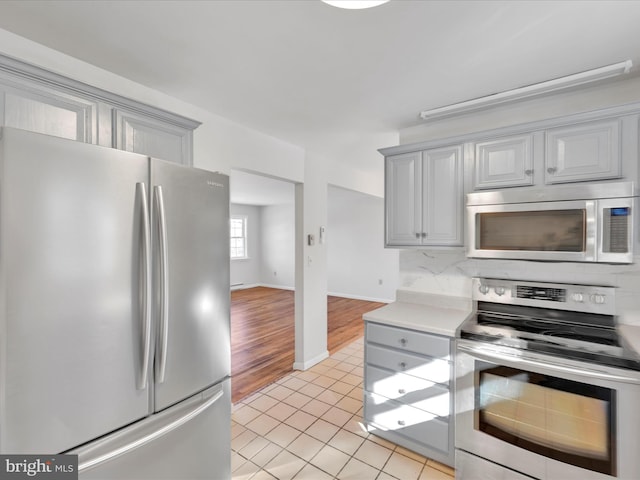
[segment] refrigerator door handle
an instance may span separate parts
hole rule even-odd
[[[168,333],[168,272],[167,268],[168,264],[166,220],[162,187],[158,184],[154,189],[155,206],[157,213],[158,239],[159,251],[159,283],[160,299],[159,306],[160,310],[159,315],[159,320],[158,357],[155,366],[155,371],[156,383],[164,383],[167,359]]]
[[[138,385],[138,389],[143,390],[147,388],[151,343],[151,298],[149,293],[151,277],[151,242],[149,214],[149,210],[145,183],[136,183],[136,191],[141,207],[142,212],[143,254],[143,274],[141,306],[143,352],[141,373]]]
[[[79,473],[95,467],[157,440],[177,428],[189,422],[206,410],[224,396],[224,388],[220,384],[216,392],[204,392],[197,401],[193,401],[187,406],[169,417],[164,425],[157,429],[152,419],[149,422],[147,428],[141,427],[141,434],[119,446],[116,433],[111,448],[108,447],[111,440],[107,439],[103,442],[99,442],[96,447],[85,449],[87,454],[83,455],[82,449],[75,450],[65,453],[80,454],[78,469]]]

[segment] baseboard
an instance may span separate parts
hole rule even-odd
[[[293,367],[294,370],[303,370],[301,371],[307,370],[325,359],[329,357],[329,353],[330,352],[326,351],[321,354],[311,359],[304,362],[294,362]]]
[[[369,297],[335,292],[328,292],[327,295],[332,296],[351,299],[375,302],[380,303],[391,303],[395,301],[395,299]],[[259,283],[255,283],[253,284],[236,284],[231,286],[231,291],[258,287],[262,287],[286,290],[295,291],[295,287],[271,284]]]
[[[253,288],[261,286],[261,284],[244,284],[240,283],[242,284],[237,284],[231,285],[230,289],[231,291],[245,289]]]
[[[286,286],[278,285],[266,284],[262,283],[244,284],[235,284],[230,286],[230,291],[260,287],[272,288],[286,290],[295,291],[295,288]]]
[[[391,299],[385,298],[387,299],[369,297],[333,292],[328,292],[327,295],[332,296],[351,299],[367,301],[382,303],[391,303],[395,301],[395,299]]]
[[[284,286],[282,285],[262,284],[260,284],[256,286],[259,286],[269,288],[281,289],[284,290],[295,291],[295,287]]]

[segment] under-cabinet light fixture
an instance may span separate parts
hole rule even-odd
[[[628,73],[633,65],[631,60],[622,62],[539,83],[474,99],[420,112],[419,116],[424,120],[429,120],[457,114],[470,112],[491,106],[535,96],[594,82]]]

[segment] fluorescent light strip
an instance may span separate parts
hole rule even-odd
[[[499,93],[462,102],[420,112],[419,116],[424,120],[438,118],[456,114],[474,111],[490,106],[543,94],[601,80],[628,73],[634,65],[630,59],[626,61],[583,72]]]
[[[321,0],[325,3],[332,6],[345,9],[363,9],[375,7],[383,4],[388,2],[390,0]]]

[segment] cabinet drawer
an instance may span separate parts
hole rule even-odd
[[[366,345],[366,360],[367,364],[384,368],[392,371],[409,374],[409,375],[433,382],[448,385],[451,372],[451,364],[445,360],[424,357],[381,347],[374,345]]]
[[[404,350],[434,357],[448,360],[450,353],[450,339],[429,334],[410,330],[372,323],[367,323],[367,327],[366,338],[368,342],[372,342]]]
[[[447,452],[449,447],[449,424],[439,419],[432,414],[416,408],[396,402],[368,392],[365,395],[365,409],[366,421],[371,424],[409,438],[423,445],[427,445],[443,452]]]
[[[404,374],[367,365],[365,376],[365,390],[401,402],[442,417],[448,417],[450,413],[450,396],[448,388],[430,381]]]

